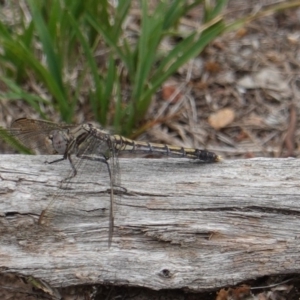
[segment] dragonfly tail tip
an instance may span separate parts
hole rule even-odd
[[[216,158],[216,162],[218,162],[223,161],[223,160],[222,156],[219,156],[219,154]]]

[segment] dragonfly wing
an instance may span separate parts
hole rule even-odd
[[[8,130],[9,134],[16,138],[18,140],[24,145],[30,149],[36,151],[40,154],[55,154],[56,152],[52,145],[51,137],[51,133],[55,130],[65,130],[74,127],[74,125],[61,124],[57,124],[49,121],[22,118],[14,121],[11,126]]]
[[[106,177],[105,182],[111,182],[108,173],[111,169],[105,157],[108,150],[107,142],[96,138],[90,134],[78,145],[77,152],[77,156],[74,160],[74,165],[77,171],[77,175],[73,177],[71,172],[69,177],[65,180],[62,181],[58,192],[53,198],[50,203],[40,217],[39,223],[53,227],[54,224],[66,224],[66,217],[76,226],[75,220],[80,216],[80,224],[84,222],[83,217],[88,217],[91,212],[87,213],[87,211],[96,211],[99,204],[101,193],[94,192],[101,186],[102,181],[91,187],[92,191],[86,189],[84,186],[90,185],[89,182],[95,182],[94,178],[97,177],[101,178]],[[86,198],[82,194],[92,192],[97,198],[90,204],[94,207],[87,208]],[[109,224],[113,226],[113,221],[111,218],[112,205],[110,203]],[[112,232],[110,228],[109,233],[109,246],[112,239]],[[101,212],[101,216],[106,214],[105,213],[102,207]],[[102,193],[107,189],[107,184],[105,184]],[[83,186],[82,190],[77,187]],[[66,198],[66,202],[62,200]],[[88,168],[89,172],[86,171]]]
[[[102,156],[108,162],[106,162],[110,179],[110,201],[109,224],[109,239],[108,243],[110,248],[112,240],[114,230],[115,208],[115,198],[120,198],[120,193],[117,195],[115,195],[115,188],[121,186],[120,171],[118,157],[115,145],[110,141],[105,141],[99,142],[95,149],[95,153]]]
[[[114,198],[115,200],[114,187],[118,184],[120,184],[120,175],[118,161],[115,151],[115,148],[108,141],[97,138],[94,136],[89,137],[93,140],[93,143],[90,143],[90,147],[85,147],[86,149],[85,153],[93,156],[93,160],[97,161],[100,163],[105,163],[107,168],[106,172],[109,178],[110,187],[109,191],[110,191],[109,220],[109,235],[108,244],[110,248],[112,240],[114,228]]]
[[[100,134],[98,137],[92,134],[87,140],[91,139],[93,142],[88,144],[89,146],[80,147],[84,148],[84,155],[80,154],[81,150],[79,150],[79,154],[81,157],[86,156],[91,156],[93,160],[98,161],[101,163],[105,163],[107,167],[108,174],[110,181],[110,201],[109,224],[109,246],[111,245],[113,234],[114,228],[115,206],[115,200],[116,196],[114,191],[116,187],[120,187],[121,183],[120,175],[120,171],[118,157],[115,144],[111,140],[107,140],[99,138]],[[120,193],[118,193],[118,197],[120,197]],[[85,140],[84,144],[87,142]]]
[[[119,202],[121,195],[118,191],[117,195],[115,192],[115,188],[119,188],[121,185],[120,169],[119,165],[118,154],[114,145],[110,145],[109,148],[109,155],[110,157],[108,161],[111,174],[110,183],[110,212],[109,233],[109,246],[111,244],[114,228],[114,224],[116,201],[115,202],[116,198],[118,201],[116,202]]]

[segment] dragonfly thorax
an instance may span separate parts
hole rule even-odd
[[[102,140],[109,140],[110,138],[110,134],[102,129],[95,127],[93,124],[89,123],[84,123],[86,124],[82,124],[82,128],[90,134],[96,138]]]

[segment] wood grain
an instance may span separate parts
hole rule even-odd
[[[67,161],[57,164],[44,164],[45,160],[53,160],[53,156],[1,155],[0,160],[0,271],[5,272],[14,272],[39,278],[55,287],[83,284],[110,283],[117,285],[142,286],[158,290],[181,288],[200,291],[235,284],[248,279],[266,275],[299,272],[300,220],[300,159],[257,159],[226,161],[214,164],[203,164],[183,159],[120,159],[122,187],[116,188],[115,225],[112,246],[108,248],[109,186],[106,168],[85,161],[77,177],[59,188],[61,180],[69,173],[70,167]],[[41,225],[37,224],[38,217],[48,205],[54,217]]]

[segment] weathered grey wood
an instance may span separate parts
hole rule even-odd
[[[112,246],[108,249],[108,218],[109,198],[107,173],[103,167],[100,172],[95,173],[92,169],[93,164],[86,164],[84,175],[73,178],[78,183],[67,186],[70,190],[58,191],[59,181],[66,176],[70,167],[67,161],[56,164],[43,164],[45,160],[53,160],[53,156],[1,155],[0,163],[0,270],[35,276],[56,287],[80,284],[108,283],[148,287],[153,289],[182,288],[201,290],[234,284],[247,279],[270,274],[299,272],[300,222],[300,159],[257,159],[226,161],[216,164],[204,164],[178,159],[120,159],[123,189],[118,190],[126,194],[116,199],[115,229]],[[54,219],[46,225],[38,225],[37,221],[40,213],[52,199],[56,200],[50,210],[58,209],[64,213],[55,215]]]

